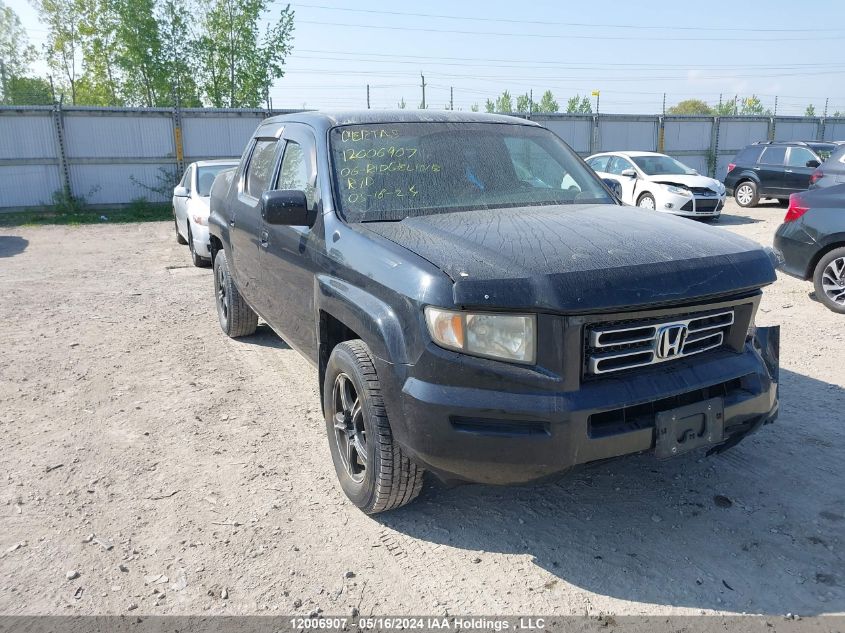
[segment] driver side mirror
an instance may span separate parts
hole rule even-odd
[[[180,185],[174,188],[173,197],[190,197],[190,190],[185,187]]]
[[[806,167],[811,168],[815,168],[819,167],[821,163],[817,160],[815,159],[811,159],[806,162]]]
[[[630,168],[622,171],[620,175],[631,178],[636,178],[637,174],[635,170]]]
[[[611,178],[603,178],[602,180],[606,186],[610,189],[614,196],[621,201],[622,195],[622,188],[621,184],[618,180]]]
[[[298,226],[312,226],[316,218],[316,214],[309,212],[306,192],[299,190],[272,190],[264,193],[261,198],[261,216],[268,224],[275,225]]]

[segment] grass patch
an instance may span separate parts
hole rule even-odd
[[[134,202],[122,209],[108,210],[98,210],[60,211],[48,209],[41,211],[35,211],[8,213],[0,213],[0,226],[65,225],[111,224],[118,223],[133,223],[172,220],[172,210],[169,203]]]

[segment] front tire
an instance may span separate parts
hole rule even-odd
[[[656,205],[655,198],[649,193],[644,193],[638,198],[637,205],[640,208],[651,210],[656,210]]]
[[[759,197],[756,184],[752,181],[746,180],[737,185],[734,194],[735,199],[738,205],[741,207],[747,208],[756,206],[759,200]]]
[[[250,335],[254,333],[257,327],[258,317],[241,296],[231,276],[224,250],[220,250],[214,260],[214,277],[215,297],[219,321],[221,328],[231,339]]]
[[[192,262],[195,267],[208,267],[210,261],[200,256],[196,253],[195,248],[193,237],[189,221],[188,228],[188,243]]]
[[[840,247],[831,251],[821,258],[814,271],[813,279],[816,296],[828,309],[840,314],[845,314],[845,247]]]
[[[341,488],[352,503],[367,514],[375,514],[401,507],[416,498],[422,487],[424,470],[409,459],[394,440],[382,397],[382,389],[368,346],[362,340],[351,340],[339,344],[333,350],[327,364],[323,389],[324,411],[331,454]]]

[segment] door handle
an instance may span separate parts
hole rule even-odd
[[[785,172],[788,173],[793,173],[793,170],[791,169],[785,169]]]
[[[228,223],[230,227],[234,227],[235,225],[235,219],[233,215],[229,220]]]
[[[762,168],[758,167],[753,167],[754,170],[758,171]]]
[[[266,248],[268,247],[269,243],[269,234],[267,230],[262,230],[260,234],[260,243],[261,247]]]

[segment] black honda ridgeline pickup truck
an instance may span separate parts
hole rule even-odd
[[[376,513],[408,504],[420,491],[425,469],[445,481],[517,484],[550,478],[580,464],[651,450],[660,459],[696,449],[722,450],[777,417],[779,329],[753,326],[762,288],[776,279],[770,255],[754,243],[716,227],[619,204],[606,184],[554,133],[530,121],[502,116],[447,112],[363,112],[326,114],[315,112],[272,117],[258,126],[237,168],[219,174],[212,189],[210,227],[217,308],[221,327],[231,338],[252,335],[259,316],[317,368],[331,456],[343,491],[363,512]]]

